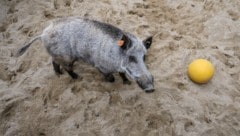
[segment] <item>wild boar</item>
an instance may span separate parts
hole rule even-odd
[[[35,40],[41,39],[41,40],[47,51],[52,57],[53,68],[56,74],[62,74],[60,66],[74,79],[78,78],[78,76],[73,70],[73,65],[75,61],[82,60],[85,62],[90,64],[98,69],[104,76],[106,80],[110,82],[114,82],[114,78],[113,73],[118,72],[122,79],[124,84],[130,84],[130,82],[127,77],[127,76],[131,78],[136,81],[141,88],[147,92],[154,92],[154,81],[153,77],[148,70],[145,64],[144,59],[146,54],[152,43],[152,37],[149,37],[142,41],[137,37],[114,26],[113,25],[97,21],[79,17],[68,17],[66,18],[56,19],[45,29],[41,35],[35,37],[17,52],[17,56],[22,55],[30,46]]]

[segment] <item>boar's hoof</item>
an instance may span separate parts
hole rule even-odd
[[[77,74],[73,74],[71,77],[74,79],[78,79],[78,75]]]
[[[74,79],[78,79],[79,76],[78,75],[74,73],[74,74],[70,76]]]
[[[55,71],[55,74],[58,76],[62,75],[64,73],[61,71]]]
[[[72,78],[73,79],[78,79],[79,76],[77,76],[79,75],[72,71],[67,71],[68,73]]]
[[[127,80],[125,80],[124,79],[123,84],[131,85],[131,81]]]
[[[150,90],[145,90],[146,93],[151,93],[155,91],[155,89],[148,89]]]
[[[109,82],[114,82],[115,80],[114,76],[111,74],[109,74],[105,76],[105,80]]]

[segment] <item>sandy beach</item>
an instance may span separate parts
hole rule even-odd
[[[0,136],[240,136],[240,130],[240,9],[240,2],[235,0],[130,0],[45,0],[0,0]],[[146,93],[134,82],[130,85],[123,85],[120,77],[116,74],[114,83],[106,82],[100,72],[95,68],[83,62],[76,63],[73,68],[82,78],[74,80],[65,72],[62,76],[57,76],[53,71],[51,58],[40,41],[35,42],[26,53],[19,57],[15,57],[14,53],[33,37],[39,35],[49,24],[50,20],[70,16],[79,16],[112,24],[143,39],[149,36],[153,35],[153,43],[147,54],[146,63],[155,80],[155,93]],[[215,67],[215,74],[212,80],[206,84],[202,85],[195,84],[188,78],[187,67],[192,61],[199,58],[203,58],[212,62]]]

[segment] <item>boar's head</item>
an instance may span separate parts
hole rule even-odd
[[[144,40],[143,41],[133,35],[127,33],[123,35],[121,40],[119,43],[120,48],[122,53],[121,60],[122,61],[121,66],[125,73],[130,77],[135,80],[142,89],[147,92],[153,92],[154,90],[154,81],[153,77],[149,71],[148,70],[145,64],[145,56],[152,43],[152,37],[149,37]]]

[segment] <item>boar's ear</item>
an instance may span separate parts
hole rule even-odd
[[[143,43],[147,50],[148,49],[149,49],[152,43],[152,36],[147,38],[143,41]]]
[[[121,40],[118,41],[118,45],[123,49],[129,49],[131,46],[131,41],[127,36],[123,34],[123,35],[121,39]]]

